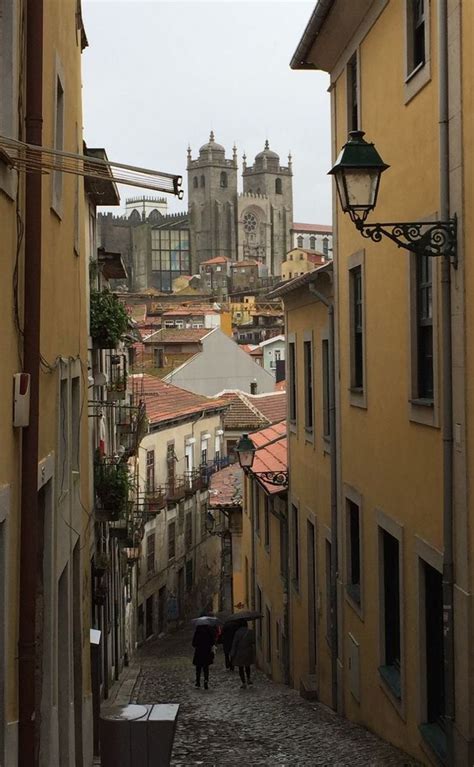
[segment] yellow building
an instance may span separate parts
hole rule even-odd
[[[87,314],[84,196],[82,177],[53,170],[46,174],[13,169],[6,148],[0,157],[0,217],[2,221],[1,258],[4,269],[0,290],[4,321],[1,348],[0,388],[3,394],[0,407],[1,460],[0,465],[0,689],[0,763],[5,764],[90,764],[92,760],[92,709],[89,656],[89,537],[92,531],[89,486],[87,395]],[[13,66],[0,68],[1,135],[73,153],[82,152],[81,53],[86,41],[77,0],[2,3],[0,22],[1,58]],[[25,402],[28,378],[22,377],[14,398],[13,375],[28,373],[30,402]],[[27,165],[39,159],[28,157]]]
[[[428,257],[401,250],[385,235],[375,242],[361,236],[334,198],[334,263],[338,430],[338,523],[336,528],[338,563],[337,604],[337,698],[339,711],[429,764],[472,765],[474,758],[472,627],[472,502],[468,478],[472,473],[472,380],[474,323],[467,296],[474,294],[474,274],[466,254],[472,228],[473,150],[472,58],[474,9],[470,0],[439,1],[388,0],[319,0],[291,62],[294,69],[320,69],[330,74],[333,163],[351,130],[363,130],[390,168],[383,174],[376,208],[369,222],[428,222],[457,216],[457,270],[443,258]],[[319,655],[320,673],[327,677],[327,657]],[[290,469],[298,446],[290,439]],[[316,470],[322,457],[315,455]]]
[[[287,253],[285,261],[282,262],[281,269],[281,278],[285,281],[304,274],[324,264],[326,260],[324,254],[318,252],[300,248],[295,248]]]
[[[289,681],[288,655],[289,618],[288,605],[288,582],[287,483],[274,484],[261,473],[272,472],[279,474],[284,481],[287,470],[287,424],[283,421],[249,435],[255,446],[254,466],[246,472],[242,524],[242,567],[244,575],[244,605],[261,613],[262,619],[255,621],[257,665],[275,681]]]

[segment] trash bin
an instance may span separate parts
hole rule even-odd
[[[179,704],[148,704],[146,705],[130,705],[106,708],[102,713],[100,721],[101,767],[169,767],[170,763],[179,707]]]

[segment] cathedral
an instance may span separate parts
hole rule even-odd
[[[267,140],[263,150],[256,155],[253,165],[248,165],[244,154],[242,171],[243,191],[238,192],[238,175],[237,150],[233,147],[232,158],[226,158],[225,148],[216,142],[212,131],[209,141],[200,148],[198,157],[194,160],[189,147],[187,161],[188,185],[188,212],[167,214],[166,199],[149,197],[127,199],[125,215],[99,214],[99,244],[108,251],[121,251],[128,273],[128,288],[134,292],[151,288],[170,293],[175,279],[181,275],[196,275],[201,263],[223,255],[232,261],[257,260],[261,276],[280,276],[282,263],[292,248],[293,205],[291,155],[286,166],[281,166],[278,154],[271,150]]]
[[[234,261],[253,259],[266,266],[269,274],[279,275],[281,264],[291,247],[291,236],[293,209],[291,154],[288,158],[288,166],[281,166],[278,154],[271,150],[267,140],[263,150],[256,155],[253,165],[247,165],[245,154],[243,158],[243,193],[238,193],[238,175],[237,152],[235,145],[231,159],[226,159],[224,147],[216,142],[212,130],[209,141],[200,148],[198,158],[193,160],[190,147],[187,160],[190,243],[193,262],[197,268],[203,261],[219,256],[225,256]]]

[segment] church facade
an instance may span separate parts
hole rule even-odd
[[[243,158],[243,193],[238,193],[238,174],[237,151],[234,145],[232,158],[226,158],[224,147],[216,142],[212,130],[208,142],[200,148],[198,157],[193,159],[190,147],[187,160],[189,220],[193,263],[197,269],[202,262],[220,256],[225,256],[233,261],[253,259],[265,266],[270,274],[278,275],[286,254],[291,248],[291,234],[293,214],[292,175],[291,155],[286,166],[281,166],[278,154],[271,150],[267,140],[263,150],[257,154],[253,165],[247,165],[245,154]]]

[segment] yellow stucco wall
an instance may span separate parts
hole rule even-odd
[[[308,255],[307,251],[303,249],[295,248],[288,253],[285,261],[282,262],[281,269],[281,274],[282,280],[286,280],[302,274],[315,270],[315,265],[308,260]]]

